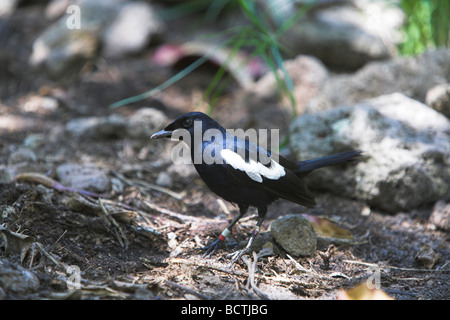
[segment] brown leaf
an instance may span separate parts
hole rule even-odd
[[[312,224],[314,229],[318,236],[322,237],[340,239],[352,239],[352,235],[349,231],[344,229],[336,224],[327,219],[311,215],[303,214],[303,216],[307,218]]]
[[[372,289],[368,288],[367,283],[361,283],[361,284],[351,289],[345,290],[341,290],[338,295],[338,300],[395,300],[381,289],[375,289],[377,288]]]
[[[5,255],[13,255],[20,254],[21,262],[22,264],[30,248],[34,240],[33,237],[11,231],[0,225],[0,246],[3,246],[5,249]]]

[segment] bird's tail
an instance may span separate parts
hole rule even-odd
[[[362,151],[348,151],[331,155],[315,159],[303,161],[299,162],[298,173],[306,174],[316,169],[320,168],[339,164],[354,160],[361,155]]]

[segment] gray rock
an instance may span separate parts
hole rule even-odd
[[[437,85],[450,83],[450,50],[444,48],[439,50],[430,51],[416,57],[406,57],[396,58],[381,62],[371,62],[355,73],[351,74],[343,74],[330,76],[324,84],[319,93],[309,104],[307,108],[308,112],[313,112],[327,110],[339,105],[357,103],[367,99],[373,98],[383,95],[399,92],[404,94],[418,101],[425,102],[427,93],[429,90]]]
[[[72,84],[78,78],[78,74],[84,65],[95,57],[99,46],[99,43],[91,32],[83,30],[79,30],[65,34],[67,29],[63,22],[53,26],[49,29],[39,38],[33,43],[33,52],[29,60],[31,67],[42,66],[44,70],[52,80],[57,81],[64,85]]]
[[[127,124],[127,135],[133,138],[146,139],[148,140],[152,134],[163,128],[168,122],[166,115],[162,112],[156,109],[152,108],[142,108],[137,111],[128,119]]]
[[[373,99],[351,106],[343,106],[332,110],[314,114],[308,114],[296,119],[290,129],[291,134],[290,145],[297,158],[303,160],[322,156],[350,149],[359,149],[364,151],[366,160],[354,165],[320,169],[307,176],[307,181],[312,188],[331,191],[338,194],[365,200],[370,205],[393,213],[402,210],[409,210],[437,200],[450,198],[450,122],[446,117],[425,105],[401,94],[392,94]]]
[[[7,166],[3,174],[5,174],[2,178],[3,179],[7,178],[6,173],[9,177],[8,181],[12,179],[19,174],[29,172],[42,172],[48,169],[45,165],[40,162],[38,157],[35,152],[31,149],[27,147],[20,147],[9,154]]]
[[[401,38],[399,30],[403,22],[403,12],[394,6],[389,6],[383,1],[347,1],[335,6],[315,10],[301,19],[281,37],[281,43],[285,45],[295,54],[306,54],[315,56],[328,66],[335,69],[356,70],[368,62],[395,56],[396,52],[396,45]]]
[[[172,181],[180,181],[183,183],[191,183],[193,179],[194,179],[199,176],[198,175],[193,164],[187,164],[182,163],[178,164],[171,164],[167,169],[167,171]]]
[[[130,54],[136,54],[145,48],[150,42],[153,37],[162,33],[164,26],[153,8],[148,4],[144,2],[131,2],[123,5],[120,10],[116,18],[110,26],[105,31],[103,35],[103,42],[104,46],[102,50],[102,55],[108,57],[118,57]]]
[[[37,95],[32,95],[34,96],[28,97],[22,108],[27,112],[35,112],[41,114],[50,114],[54,112],[59,108],[60,104],[57,98]]]
[[[446,117],[450,118],[450,84],[446,83],[446,84],[437,85],[429,90],[426,95],[426,103],[431,107],[437,111],[443,113]]]
[[[296,257],[303,256],[310,256],[315,252],[317,244],[317,237],[309,220],[302,216],[293,214],[295,215],[290,215],[284,216],[272,222],[270,230],[276,242],[289,254]]]
[[[14,264],[5,259],[0,259],[0,286],[6,293],[11,292],[17,294],[22,294],[34,292],[39,289],[40,283],[38,277],[32,272],[20,266],[21,265]]]
[[[136,139],[144,139],[148,140],[152,134],[161,129],[167,124],[168,120],[164,113],[156,109],[150,108],[142,108],[128,118],[123,117],[117,114],[112,114],[108,116],[100,117],[83,117],[70,120],[65,126],[65,131],[77,138],[88,139],[105,139],[129,137]]]
[[[69,85],[78,79],[80,71],[87,62],[93,60],[97,55],[101,44],[100,40],[101,34],[107,24],[116,14],[118,0],[111,0],[89,1],[86,0],[77,2],[76,8],[79,8],[79,15],[80,29],[70,23],[74,19],[73,13],[62,16],[58,21],[51,25],[34,41],[33,46],[32,53],[29,59],[30,65],[43,68],[50,78],[64,85]]]
[[[42,146],[45,142],[45,137],[43,134],[37,133],[35,134],[31,134],[27,136],[24,140],[22,144],[25,148],[29,148],[33,150],[35,150]]]
[[[85,117],[73,119],[66,124],[65,129],[68,133],[77,138],[86,139],[103,139],[123,137],[126,133],[127,127],[127,121],[121,115],[114,114],[104,117]]]
[[[67,9],[70,5],[72,0],[50,0],[46,6],[45,11],[45,17],[50,20],[55,20],[59,18],[63,15],[66,14]]]
[[[251,246],[250,247],[250,252],[254,252],[258,253],[262,250],[266,248],[270,249],[270,245],[271,243],[273,247],[273,242],[274,240],[273,234],[269,231],[265,232],[263,232],[259,233],[257,237],[254,240]],[[239,242],[239,247],[244,248],[248,243],[248,239]],[[273,254],[273,248],[272,249],[271,254]]]
[[[29,148],[20,148],[10,153],[8,159],[8,164],[9,166],[14,165],[25,163],[33,163],[38,161],[38,158],[34,152]]]
[[[173,182],[171,176],[167,173],[163,171],[159,173],[156,180],[156,184],[159,186],[164,187],[169,187],[171,186]]]
[[[125,3],[120,0],[100,0],[96,1],[80,0],[73,3],[65,1],[62,5],[53,4],[47,11],[47,15],[54,16],[60,15],[63,8],[69,5],[75,10],[66,13],[50,26],[34,41],[31,55],[29,59],[30,66],[42,67],[49,77],[63,85],[69,85],[79,79],[81,69],[88,63],[95,60],[101,53],[107,56],[120,56],[125,54],[136,53],[145,48],[148,44],[152,36],[161,32],[163,25],[152,8],[145,2],[137,2]]]
[[[19,0],[2,0],[0,3],[0,17],[5,17],[9,16],[13,14],[19,2]]]
[[[443,201],[438,201],[435,205],[433,209],[432,213],[429,219],[429,221],[438,227],[444,230],[449,231],[450,231],[450,203],[446,203]]]
[[[285,100],[280,102],[280,95],[279,88],[275,75],[271,72],[269,72],[260,79],[249,87],[241,91],[236,98],[231,104],[227,104],[223,109],[219,106],[214,117],[218,119],[225,127],[234,128],[253,128],[276,129],[285,128],[289,125],[293,111],[290,106],[290,102]],[[324,65],[316,58],[310,56],[300,55],[292,59],[288,60],[284,62],[285,69],[293,83],[294,89],[292,93],[296,101],[297,112],[300,113],[304,110],[308,102],[319,93],[321,87],[328,77],[328,72]]]
[[[427,244],[423,244],[419,251],[416,255],[415,258],[418,263],[428,269],[432,269],[435,265],[441,258],[440,254]]]
[[[56,168],[56,173],[59,180],[64,186],[69,187],[80,190],[87,190],[100,193],[105,192],[110,190],[110,182],[108,177],[105,172],[101,169],[93,165],[87,164],[64,163],[60,165]]]

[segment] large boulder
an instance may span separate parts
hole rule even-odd
[[[162,22],[153,7],[145,2],[137,1],[135,2],[125,3],[120,9],[118,15],[108,27],[103,34],[102,41],[103,42],[102,55],[108,57],[120,57],[141,52],[150,42],[153,38],[162,34],[164,27]]]
[[[404,20],[404,14],[400,8],[387,4],[386,1],[336,1],[334,5],[327,7],[320,5],[312,10],[289,29],[281,38],[281,42],[295,54],[305,54],[315,56],[332,69],[349,70],[356,70],[371,61],[385,59],[395,56],[397,52],[396,45],[401,39],[400,28]],[[291,10],[290,15],[297,11]]]
[[[328,72],[325,66],[316,58],[309,56],[300,55],[292,59],[284,61],[284,67],[292,82],[293,86],[292,94],[296,102],[296,110],[293,110],[287,97],[280,101],[280,92],[276,77],[273,72],[268,72],[256,82],[238,93],[232,103],[217,107],[214,114],[215,118],[226,127],[233,128],[256,128],[273,129],[288,128],[293,112],[302,113],[309,101],[319,94],[319,90],[328,77]],[[281,132],[282,135],[286,132]]]
[[[306,114],[296,119],[292,124],[290,130],[290,147],[297,157],[302,160],[318,157],[350,149],[359,149],[364,151],[364,160],[355,165],[320,169],[310,174],[307,178],[309,185],[313,188],[331,191],[339,194],[364,200],[370,205],[392,213],[415,208],[441,199],[450,200],[450,121],[444,116],[424,104],[398,93],[394,93],[365,101],[354,105],[338,107],[334,109],[313,114]]]
[[[64,85],[70,84],[78,79],[79,73],[86,63],[93,60],[97,55],[100,49],[100,39],[102,32],[108,23],[117,13],[117,6],[118,0],[110,1],[103,0],[93,2],[85,1],[81,1],[73,7],[76,10],[70,15],[65,15],[51,25],[34,41],[31,55],[29,59],[30,66],[41,67],[48,75],[52,79],[59,82]],[[70,23],[79,20],[79,26]]]
[[[436,86],[450,83],[450,50],[444,48],[426,52],[421,55],[414,57],[404,57],[396,58],[385,61],[371,62],[356,72],[351,74],[345,74],[331,75],[324,83],[319,94],[310,101],[307,107],[308,111],[312,112],[329,109],[342,104],[352,104],[383,95],[399,92],[421,102],[426,102],[427,93],[431,89]]]
[[[450,118],[450,83],[443,84],[437,85],[429,90],[426,95],[426,103],[431,107],[437,111],[440,112],[449,118]]]
[[[34,42],[29,60],[30,66],[42,68],[49,77],[63,85],[69,85],[77,81],[80,75],[80,71],[90,62],[94,61],[100,55],[107,57],[120,57],[132,54],[137,54],[146,48],[155,35],[159,35],[163,32],[164,26],[153,8],[145,2],[139,1],[130,3],[119,0],[100,0],[96,1],[78,0],[72,4],[65,2],[61,6],[68,6],[61,17],[47,28]],[[58,7],[56,15],[61,14],[61,8]]]

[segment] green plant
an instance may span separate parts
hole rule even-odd
[[[400,46],[400,53],[404,55],[414,55],[419,54],[427,49],[445,46],[449,47],[450,13],[450,1],[446,0],[402,0],[400,3],[401,7],[405,13],[407,20],[403,30],[405,41]]]

